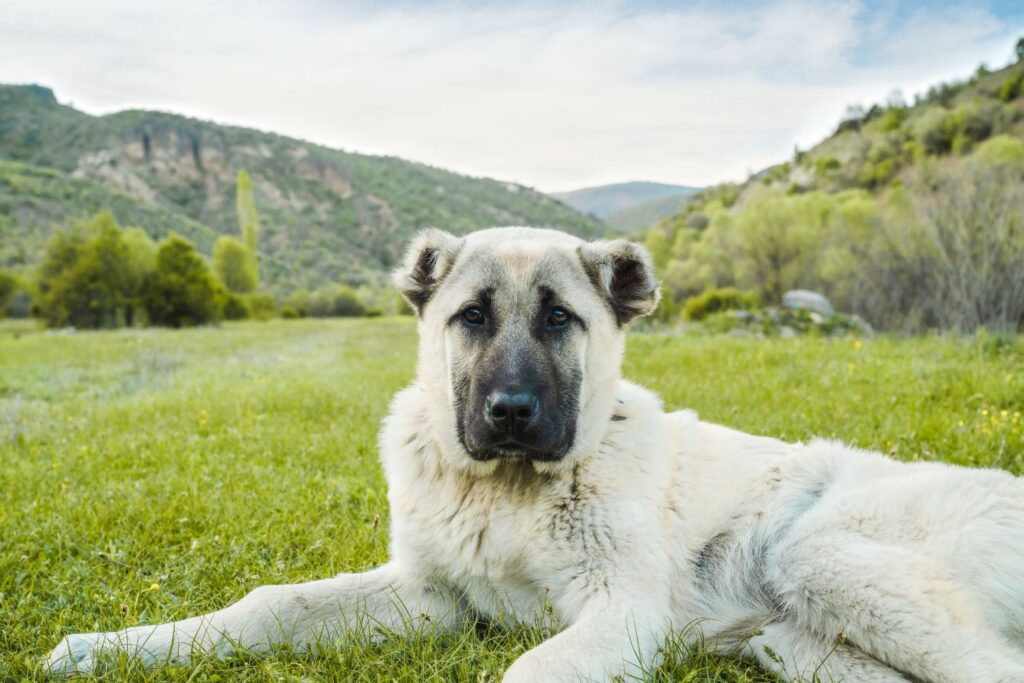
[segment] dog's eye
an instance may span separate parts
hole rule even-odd
[[[570,321],[570,314],[564,308],[556,307],[550,311],[547,322],[550,327],[559,328],[564,326]]]
[[[485,318],[483,311],[478,307],[473,306],[466,309],[462,312],[462,318],[468,323],[472,325],[483,325]]]

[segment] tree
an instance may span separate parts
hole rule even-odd
[[[5,317],[8,305],[18,286],[18,280],[11,274],[4,270],[0,270],[0,319]]]
[[[137,228],[129,228],[123,231],[122,236],[128,255],[128,287],[130,299],[129,318],[125,323],[129,325],[144,321],[145,315],[145,309],[142,303],[143,288],[147,279],[156,267],[156,246],[152,239],[142,230]]]
[[[254,291],[257,285],[257,274],[254,263],[245,245],[235,237],[226,235],[218,238],[213,248],[213,271],[230,292],[238,294],[248,294]]]
[[[255,204],[252,182],[247,172],[243,169],[239,171],[236,188],[236,210],[243,243],[248,253],[251,269],[258,285],[259,278],[258,253],[259,219]]]
[[[38,308],[50,326],[72,325],[85,328],[113,327],[132,323],[132,308],[137,305],[138,283],[133,276],[131,254],[120,229],[108,211],[95,216],[88,224],[75,226],[71,231],[56,233],[48,245],[46,253],[37,273],[39,295]]]
[[[173,234],[159,246],[156,259],[156,269],[147,280],[144,297],[146,309],[152,324],[174,327],[193,326],[215,321],[219,313],[216,296],[217,292],[216,283],[205,262],[190,241]]]
[[[1021,37],[1017,42],[1015,46],[1015,55],[1018,62],[1024,61],[1024,37]]]
[[[747,283],[755,288],[765,303],[774,304],[780,302],[785,291],[798,286],[809,286],[824,221],[823,208],[817,205],[820,198],[817,193],[793,197],[767,192],[753,198],[738,215],[735,223],[734,246],[738,259],[738,267],[745,276]]]

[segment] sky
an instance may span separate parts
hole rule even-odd
[[[454,2],[208,1],[4,0],[0,7],[0,83],[39,83],[53,88],[59,100],[95,115],[131,108],[157,109],[285,134],[351,151],[398,156],[473,175],[497,177],[552,192],[634,179],[702,186],[743,177],[791,157],[795,146],[807,148],[831,132],[849,104],[884,101],[895,89],[910,97],[938,81],[968,77],[981,62],[995,68],[1009,62],[1016,39],[1024,34],[1024,2],[870,2],[819,0],[687,2]]]

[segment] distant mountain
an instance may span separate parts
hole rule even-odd
[[[261,219],[261,272],[271,288],[282,293],[298,287],[314,287],[326,281],[374,282],[396,262],[407,239],[418,229],[437,226],[460,234],[495,225],[524,224],[559,228],[587,238],[602,235],[606,226],[531,188],[508,182],[466,176],[397,158],[354,154],[267,132],[222,125],[161,112],[129,111],[94,117],[59,103],[51,90],[42,86],[0,86],[0,161],[17,162],[0,165],[0,267],[37,258],[51,230],[69,221],[108,208],[122,224],[140,227],[159,239],[173,229],[193,239],[206,254],[217,234],[237,233],[234,192],[237,172],[245,168],[252,178]]]
[[[615,212],[603,218],[604,223],[617,232],[629,233],[641,231],[648,228],[667,217],[677,214],[699,190],[692,189],[685,194],[674,194],[650,200]]]
[[[635,226],[637,216],[658,214],[652,222],[678,211],[686,199],[698,192],[700,188],[641,181],[634,181],[580,189],[551,195],[577,210],[596,217],[615,227],[608,219],[621,212],[653,202],[666,202],[656,203],[634,215],[628,214],[623,218],[613,219],[617,222],[632,226],[624,229],[635,230],[650,224]]]

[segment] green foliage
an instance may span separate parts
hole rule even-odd
[[[7,314],[7,309],[19,285],[18,279],[12,274],[4,270],[0,270],[0,320]]]
[[[40,313],[50,326],[71,326],[87,328],[115,327],[139,322],[138,316],[142,286],[151,262],[145,250],[146,243],[135,235],[126,243],[121,229],[109,213],[101,213],[85,224],[79,224],[69,231],[55,234],[50,240],[37,274],[38,299],[36,305]]]
[[[1000,89],[1024,80],[1021,63],[994,71],[980,67],[968,81],[938,85],[909,107],[898,93],[879,106],[850,108],[837,133],[809,150],[796,150],[791,164],[772,167],[741,185],[722,185],[704,189],[675,216],[664,220],[642,238],[651,249],[665,290],[655,318],[669,320],[681,302],[710,288],[732,287],[756,292],[769,306],[787,289],[804,288],[825,293],[839,310],[857,314],[878,328],[920,331],[934,328],[971,330],[983,325],[1005,330],[1024,328],[1020,299],[1024,277],[1024,243],[1017,228],[1024,211],[1019,188],[1024,178],[1024,97],[1000,98]],[[707,219],[699,228],[691,221],[698,215]],[[721,316],[722,325],[730,324],[730,316]]]
[[[700,295],[686,300],[683,307],[683,315],[685,319],[692,321],[699,321],[714,313],[737,310],[749,310],[757,307],[757,299],[753,294],[733,288],[722,288],[718,289],[709,289]]]
[[[831,157],[821,157],[815,160],[815,173],[819,176],[826,176],[830,171],[835,171],[841,168],[841,164],[838,159]]]
[[[219,294],[218,299],[218,303],[220,311],[220,317],[225,320],[232,321],[244,320],[254,316],[248,300],[245,296],[228,290],[222,290]]]
[[[1024,168],[1024,140],[1006,135],[998,135],[980,144],[974,151],[974,157],[992,166],[1002,165],[1020,168]]]
[[[801,286],[807,286],[813,280],[814,248],[823,234],[828,199],[819,193],[787,197],[775,192],[760,191],[737,214],[731,241],[731,250],[736,256],[740,282],[756,291],[765,303],[778,303],[785,291]]]
[[[268,293],[263,292],[251,294],[247,298],[252,317],[258,320],[269,320],[277,314],[277,305],[273,296]]]
[[[353,288],[344,285],[336,284],[322,287],[313,292],[309,299],[308,315],[312,317],[358,317],[367,315],[367,308]]]
[[[389,507],[375,439],[393,394],[412,381],[415,364],[415,326],[410,319],[348,319],[226,324],[219,329],[119,331],[72,335],[12,334],[0,326],[0,415],[7,416],[0,442],[0,595],[0,679],[42,681],[39,660],[67,633],[106,630],[186,618],[224,607],[260,585],[303,582],[369,568],[387,560]],[[890,453],[898,459],[936,461],[1024,472],[1024,347],[1019,339],[1007,346],[955,337],[754,340],[644,333],[628,338],[624,375],[660,393],[668,410],[693,408],[706,420],[757,434],[798,442],[820,436]],[[380,637],[342,649],[330,640],[307,654],[283,649],[260,657],[196,658],[192,664],[148,672],[125,660],[113,661],[99,678],[110,681],[472,681],[496,679],[523,652],[549,635],[539,628],[474,629],[471,624],[450,634],[408,639]],[[664,645],[665,663],[645,680],[700,683],[777,683],[778,679],[744,658],[717,656],[701,644],[686,647],[675,636]]]
[[[213,271],[230,292],[238,294],[247,294],[255,291],[258,284],[258,274],[255,261],[251,256],[249,250],[243,243],[233,236],[226,235],[218,238],[214,245],[213,254]]]
[[[192,243],[177,235],[171,235],[158,248],[156,269],[147,280],[144,290],[145,306],[152,324],[170,327],[185,327],[205,324],[216,321],[220,313],[217,298],[217,284],[203,259],[197,252]]]
[[[244,290],[236,289],[232,291],[254,291],[259,284],[259,259],[258,254],[259,230],[259,217],[256,209],[252,183],[248,174],[244,169],[239,171],[236,184],[236,208],[238,223],[248,260],[248,264],[243,279],[250,277],[255,280],[251,288]]]
[[[1020,94],[1024,85],[1024,77],[1020,74],[1015,74],[1010,76],[1004,81],[997,94],[998,99],[1004,102],[1009,102],[1017,98]]]

